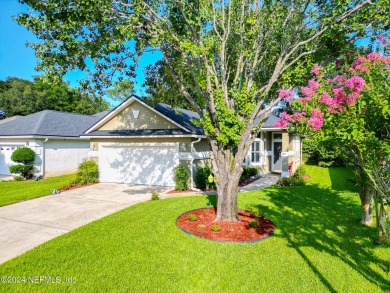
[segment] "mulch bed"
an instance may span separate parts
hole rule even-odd
[[[62,192],[68,191],[80,188],[93,185],[98,183],[90,183],[92,184],[82,185],[78,185],[62,188],[59,190]]]
[[[198,237],[220,242],[245,243],[252,242],[256,242],[266,238],[272,235],[275,229],[273,222],[264,216],[258,217],[254,216],[251,212],[239,209],[238,214],[240,221],[236,222],[224,222],[222,221],[214,222],[215,216],[215,208],[201,208],[195,210],[189,211],[181,215],[177,219],[176,224],[182,231]],[[257,219],[259,226],[255,228],[249,227],[249,222]],[[212,226],[217,224],[221,227],[220,231],[212,231]],[[191,214],[196,215],[196,221],[190,221],[187,217]]]

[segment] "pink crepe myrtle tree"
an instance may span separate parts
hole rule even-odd
[[[365,56],[358,57],[350,66],[343,67],[343,72],[331,78],[327,77],[332,70],[315,65],[312,70],[313,78],[309,81],[307,86],[301,87],[299,97],[292,102],[293,113],[282,113],[275,127],[288,126],[289,130],[321,140],[328,140],[343,147],[347,156],[355,164],[354,169],[357,176],[362,209],[362,223],[368,225],[372,224],[372,201],[374,197],[377,224],[380,243],[389,238],[390,232],[390,223],[386,205],[390,200],[390,194],[388,186],[390,178],[390,57],[374,52]],[[284,91],[281,95],[290,98]]]

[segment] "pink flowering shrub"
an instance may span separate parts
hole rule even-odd
[[[282,100],[287,99],[289,101],[293,101],[294,97],[294,93],[293,91],[285,90],[281,90],[279,94],[279,96]]]
[[[306,126],[315,133],[325,126],[327,119],[334,115],[341,115],[350,108],[355,106],[361,96],[370,91],[373,84],[369,86],[366,80],[371,78],[365,75],[371,74],[371,71],[376,68],[384,68],[390,74],[390,57],[383,56],[379,53],[372,52],[366,56],[362,56],[355,60],[348,69],[346,73],[337,75],[332,78],[324,78],[324,69],[317,64],[315,64],[310,72],[315,75],[315,79],[310,79],[307,86],[300,87],[301,96],[292,103],[295,113],[291,114],[283,113],[280,115],[280,119],[274,126],[284,128],[290,124]],[[292,101],[294,94],[290,91],[281,90],[280,97]],[[386,80],[390,79],[389,75]]]
[[[312,109],[311,118],[307,121],[311,128],[315,131],[319,130],[323,125],[324,121],[324,116],[321,111],[321,110],[314,108]]]

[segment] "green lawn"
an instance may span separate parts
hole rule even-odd
[[[69,182],[73,179],[75,179],[75,174],[54,177],[38,181],[6,181],[0,182],[0,206],[3,206],[27,200],[44,196],[49,195],[51,189],[59,189],[70,183]]]
[[[281,189],[273,188],[239,194],[239,207],[247,209],[257,207],[268,217],[273,220],[276,226],[275,234],[266,240],[251,244],[225,244],[204,240],[185,234],[175,226],[175,220],[180,214],[189,210],[215,204],[215,197],[209,196],[174,198],[138,204],[50,241],[23,255],[0,266],[0,276],[16,276],[25,277],[28,283],[28,276],[61,277],[61,283],[55,284],[39,283],[1,284],[0,291],[8,292],[50,291],[55,292],[77,291],[82,292],[328,292],[375,292],[390,291],[390,274],[386,271],[390,258],[389,247],[374,245],[375,229],[363,227],[358,225],[360,213],[358,198],[354,188],[347,179],[351,174],[344,169],[325,169],[307,166],[312,182],[308,186]],[[66,283],[65,278],[75,278],[75,283]]]

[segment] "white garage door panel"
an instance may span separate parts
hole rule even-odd
[[[124,147],[108,146],[101,146],[99,150],[99,169],[101,182],[110,182],[134,184],[159,185],[162,186],[174,186],[173,175],[174,169],[178,164],[178,155],[175,146],[135,146],[137,147],[129,146]]]
[[[0,148],[0,175],[11,175],[11,173],[9,171],[9,166],[16,164],[16,163],[11,160],[12,153],[13,153],[16,148],[16,146],[12,145],[5,145],[7,146],[2,145]]]

